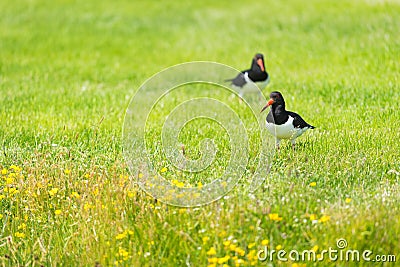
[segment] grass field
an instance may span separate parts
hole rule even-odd
[[[394,262],[336,261],[326,259],[321,262],[287,260],[261,261],[256,256],[260,249],[311,250],[319,257],[330,247],[337,250],[337,239],[346,238],[348,249],[373,252],[371,259],[378,255],[394,255],[400,263],[400,33],[400,2],[394,0],[316,1],[205,1],[180,3],[176,1],[16,1],[2,0],[0,7],[0,266],[374,266],[396,266]],[[271,82],[264,91],[266,96],[273,90],[280,90],[286,99],[288,109],[299,113],[317,128],[299,137],[296,152],[286,142],[274,157],[265,182],[256,192],[249,194],[247,177],[254,171],[258,146],[257,136],[250,135],[249,163],[245,178],[224,198],[208,205],[194,208],[180,208],[157,202],[139,188],[123,157],[122,135],[125,112],[136,90],[151,76],[167,67],[184,62],[197,60],[216,61],[239,69],[248,68],[255,52],[264,52]],[[157,149],[161,139],[160,132],[165,115],[180,101],[199,94],[223,100],[244,119],[250,116],[245,106],[222,90],[198,90],[191,93],[176,93],[163,101],[149,119],[146,136],[156,168],[168,178],[193,186],[210,182],[201,175],[183,174],[175,169]],[[200,120],[187,124],[179,139],[188,149],[188,157],[199,157],[199,144],[203,138],[213,138],[218,148],[218,161],[205,171],[209,177],[221,175],[231,152],[227,135],[217,123]]]

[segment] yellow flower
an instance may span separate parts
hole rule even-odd
[[[0,213],[0,219],[4,218],[3,217],[2,213],[1,215]]]
[[[218,264],[222,264],[228,261],[229,261],[230,257],[231,256],[227,255],[223,257],[218,259]]]
[[[67,175],[71,173],[71,170],[67,169],[66,170],[65,168],[64,173]]]
[[[219,237],[223,237],[226,236],[226,232],[227,231],[223,230],[218,234]]]
[[[164,167],[159,171],[162,173],[166,172],[168,169],[165,167]]]
[[[316,186],[316,182],[311,182],[310,185],[311,187],[315,187]]]
[[[253,261],[251,260],[255,259],[253,260],[258,259],[256,254],[256,250],[250,250],[246,256],[249,261]]]
[[[84,206],[84,210],[88,210],[94,207],[93,205],[89,203],[85,203]]]
[[[227,240],[223,242],[223,245],[227,247],[230,245],[231,241],[229,240]]]
[[[138,176],[138,178],[143,178],[144,174],[143,176],[143,173],[139,173]]]
[[[205,236],[202,238],[203,244],[206,244],[207,242],[210,238],[206,236]]]
[[[58,209],[56,210],[55,211],[55,215],[59,215],[63,212],[62,211]]]
[[[27,224],[23,223],[22,224],[18,226],[18,230],[21,230],[19,229],[25,230],[26,229],[26,225]]]
[[[6,182],[7,185],[9,185],[13,183],[13,178],[11,177],[7,177],[5,182]]]
[[[277,251],[282,249],[282,245],[277,245],[276,248]]]
[[[129,252],[123,248],[121,247],[119,247],[118,253],[115,255],[118,257],[122,257],[125,261],[129,259]],[[122,262],[121,260],[120,262]]]
[[[120,240],[126,237],[127,236],[125,232],[121,233],[116,236],[116,240]]]
[[[324,223],[330,220],[330,216],[326,215],[323,215],[319,220],[319,222]]]
[[[276,213],[270,213],[269,216],[270,220],[277,221],[281,221],[282,219],[282,217],[278,217],[280,216]]]
[[[19,238],[24,238],[25,236],[25,234],[21,232],[17,232],[16,231],[15,236]]]
[[[78,199],[80,198],[80,195],[76,192],[75,191],[71,193],[71,197],[74,198],[74,197]]]
[[[345,203],[349,203],[353,200],[350,198],[346,198],[345,201]]]
[[[53,188],[49,191],[49,195],[52,196],[56,195],[59,189],[57,188]]]
[[[5,198],[5,195],[1,194],[0,195],[0,201]]]
[[[311,250],[315,252],[317,252],[319,248],[318,244],[317,246],[316,244]]]
[[[203,187],[203,185],[200,181],[199,183],[198,181],[197,186],[199,189]]]
[[[310,216],[310,220],[313,221],[317,219],[317,216],[315,214],[311,214]]]
[[[235,251],[237,247],[235,244],[231,244],[230,243],[229,248],[231,251]]]
[[[11,195],[15,194],[19,192],[19,190],[15,188],[11,188],[10,187],[9,192]]]
[[[239,247],[238,246],[235,250],[235,252],[241,256],[244,256],[245,254],[245,250]]]
[[[216,255],[216,251],[214,247],[211,247],[209,250],[209,252],[208,250],[206,254],[210,256],[212,255]]]
[[[15,172],[19,172],[23,169],[22,168],[15,165],[13,165],[9,167],[11,168],[9,169],[13,169]]]
[[[188,211],[184,208],[180,208],[178,212],[180,213],[178,214],[183,214],[187,212]]]
[[[257,243],[250,243],[247,247],[250,249],[254,247],[256,244]],[[264,241],[264,240],[263,239],[263,241]]]
[[[261,243],[262,245],[263,246],[267,246],[269,244],[269,240],[268,239],[264,239],[264,241],[263,239]]]
[[[3,168],[1,171],[2,176],[3,175],[6,175],[8,171],[6,168]]]
[[[217,263],[218,262],[218,258],[214,257],[210,258],[208,258],[208,263]]]

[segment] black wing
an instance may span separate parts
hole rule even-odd
[[[296,113],[288,111],[289,116],[293,117],[294,119],[293,124],[295,128],[309,128],[314,129],[315,127],[311,125],[304,121],[304,120],[301,116]]]
[[[244,71],[240,73],[234,78],[232,79],[228,79],[224,81],[230,81],[233,83],[231,84],[239,87],[243,87],[246,83],[246,81],[244,77],[244,73],[247,71]]]

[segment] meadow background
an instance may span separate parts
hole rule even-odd
[[[336,262],[260,262],[255,253],[266,245],[271,249],[313,249],[317,254],[330,247],[336,248],[336,239],[345,238],[350,249],[371,250],[376,254],[393,254],[400,262],[400,108],[399,74],[400,70],[400,1],[336,1],[203,1],[199,2],[157,1],[16,1],[2,0],[0,7],[0,266],[276,266],[371,266],[372,263]],[[296,152],[287,143],[276,156],[266,182],[253,194],[246,192],[246,179],[222,200],[194,209],[168,206],[143,193],[132,181],[122,154],[122,127],[126,108],[138,87],[148,78],[164,68],[187,61],[204,60],[220,62],[240,69],[247,68],[255,52],[263,52],[272,81],[264,91],[280,90],[286,98],[288,109],[298,112],[318,129],[301,136]],[[204,135],[205,124],[199,123],[183,134],[182,139],[194,148]],[[225,151],[228,140],[217,127],[212,133],[218,145]],[[174,178],[174,169],[159,157],[159,171]],[[159,137],[156,130],[148,136],[156,144]],[[217,175],[226,162],[222,160],[215,165]],[[395,266],[394,262],[378,265]]]

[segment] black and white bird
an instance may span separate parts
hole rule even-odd
[[[295,139],[301,135],[309,129],[314,129],[315,127],[311,125],[304,121],[302,117],[296,113],[289,111],[285,110],[285,102],[283,97],[280,92],[275,91],[270,94],[270,99],[260,112],[262,112],[266,109],[271,106],[271,108],[266,118],[266,126],[268,130],[271,134],[275,136],[277,148],[279,148],[279,146],[281,139],[290,139],[292,144],[293,148],[295,147]]]
[[[252,60],[251,69],[244,70],[240,73],[234,78],[225,80],[226,81],[231,81],[231,85],[239,91],[239,94],[242,98],[244,93],[251,92],[258,88],[254,87],[254,82],[260,89],[264,89],[269,82],[269,74],[266,72],[265,67],[264,57],[262,53],[257,53]]]

